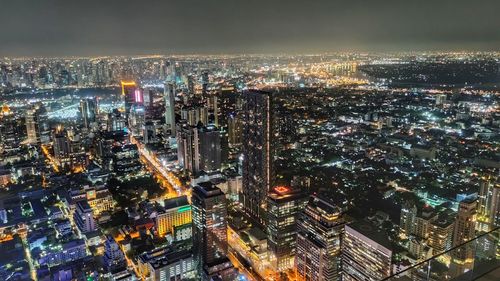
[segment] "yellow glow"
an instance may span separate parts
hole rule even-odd
[[[133,81],[121,81],[122,93],[122,95],[125,95],[125,86],[136,86],[136,83]]]

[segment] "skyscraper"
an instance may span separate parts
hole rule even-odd
[[[477,206],[477,200],[474,198],[466,198],[459,203],[458,214],[455,223],[453,239],[453,246],[455,247],[460,246],[451,252],[452,257],[451,270],[450,276],[454,277],[458,276],[473,268],[475,252],[474,254],[475,243],[468,243],[465,245],[459,246],[467,242],[475,237]]]
[[[296,258],[297,276],[298,280],[324,281],[331,280],[340,280],[341,264],[341,238],[344,228],[345,222],[342,216],[340,208],[327,200],[317,196],[312,196],[309,201],[304,211],[299,218],[297,224],[297,243]]]
[[[132,105],[134,105],[137,101],[141,102],[140,91],[137,87],[135,82],[133,81],[121,81],[121,84],[122,92],[121,92],[124,103],[125,108],[126,118],[128,118]]]
[[[275,175],[273,165],[274,160],[273,137],[273,119],[272,94],[268,92],[253,90],[243,93],[243,110],[244,114],[243,121],[243,190],[242,199],[245,210],[249,215],[263,224],[265,224],[265,215],[267,194],[273,186]]]
[[[206,172],[216,171],[220,169],[222,164],[221,157],[221,150],[220,131],[214,126],[209,126],[198,128],[199,142],[200,150],[199,148],[200,155],[200,169]]]
[[[193,252],[199,272],[204,272],[204,279],[216,275],[222,275],[222,280],[233,280],[231,278],[234,273],[234,269],[227,258],[227,204],[225,194],[218,188],[209,182],[203,182],[193,188],[192,197],[193,242]]]
[[[169,81],[164,84],[164,88],[165,110],[165,124],[170,131],[170,136],[175,136],[175,102],[175,85],[174,83]]]
[[[90,127],[90,123],[95,122],[96,118],[97,110],[97,100],[95,99],[82,99],[80,102],[80,106],[79,108],[84,127],[89,128]]]
[[[415,224],[417,212],[417,208],[415,204],[412,202],[405,202],[402,207],[401,211],[400,220],[400,228],[401,234],[407,237],[412,234],[414,233],[415,228]]]
[[[49,127],[47,111],[43,104],[39,103],[31,109],[27,111],[25,120],[26,124],[27,134],[29,144],[30,143],[40,143],[45,144],[50,141],[50,127]]]
[[[490,175],[483,177],[480,182],[480,186],[478,200],[478,226],[479,230],[488,231],[493,228],[500,225],[500,182],[497,177]]]
[[[293,268],[294,262],[297,228],[296,229],[297,217],[304,208],[307,201],[307,197],[301,190],[293,189],[289,187],[279,186],[269,192],[267,200],[267,220],[268,246],[271,263],[275,270],[282,271]]]
[[[184,121],[182,121],[177,124],[176,135],[177,133],[177,150],[179,165],[184,168],[185,171],[190,173],[195,174],[199,173],[200,169],[200,162],[199,143],[198,128],[189,125]]]
[[[349,281],[379,281],[391,275],[391,267],[392,251],[386,235],[377,230],[375,226],[366,221],[359,221],[345,226],[345,233],[342,245],[342,280]]]

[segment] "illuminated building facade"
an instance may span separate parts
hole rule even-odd
[[[221,150],[220,131],[214,126],[209,126],[198,128],[200,158],[200,169],[206,172],[216,171],[220,169],[222,164],[221,155]]]
[[[156,225],[159,237],[164,237],[168,233],[173,233],[174,228],[182,225],[191,224],[192,220],[192,215],[191,206],[188,201],[186,196],[177,197],[165,200],[164,208],[161,211],[156,218]]]
[[[374,281],[381,280],[391,275],[391,267],[392,251],[386,235],[377,230],[375,226],[366,221],[359,221],[345,226],[345,232],[344,239],[342,243],[342,280],[349,281]]]
[[[300,216],[297,223],[297,247],[295,260],[298,280],[324,281],[331,280],[340,280],[341,276],[341,238],[345,223],[340,209],[329,201],[316,196],[312,196],[309,201],[304,211]]]
[[[96,121],[96,117],[98,110],[97,100],[98,99],[95,98],[91,99],[83,99],[80,101],[80,105],[79,107],[81,118],[83,122],[83,126],[86,128],[90,128],[91,123]]]
[[[86,233],[91,232],[97,230],[97,226],[93,216],[93,212],[91,207],[90,206],[87,201],[81,201],[76,204],[76,211],[74,215],[74,220],[77,226],[82,233]]]
[[[210,182],[203,182],[193,188],[192,197],[193,240],[193,252],[200,274],[202,271],[202,278],[207,281],[212,276],[221,275],[228,276],[221,278],[228,281],[235,271],[234,268],[227,258],[227,252],[228,248],[227,241],[227,204],[225,194],[218,188]]]
[[[488,175],[482,178],[480,182],[480,186],[478,200],[478,222],[477,226],[479,230],[488,231],[492,229],[497,226],[500,226],[500,182],[497,176]]]
[[[242,169],[243,183],[243,187],[242,202],[247,213],[262,224],[265,224],[266,214],[266,200],[268,192],[272,189],[275,175],[273,164],[274,160],[273,125],[272,93],[268,92],[252,90],[243,93],[243,110],[244,114],[243,123],[243,165]]]
[[[175,136],[175,128],[176,130],[175,121],[175,84],[172,82],[166,82],[164,85],[164,89],[165,111],[165,124],[170,131],[170,136]]]
[[[402,207],[401,211],[400,220],[400,231],[401,235],[404,235],[404,237],[408,237],[409,235],[413,234],[415,228],[415,224],[417,212],[417,208],[416,205],[411,202],[405,202]]]
[[[296,247],[297,231],[297,219],[300,213],[304,208],[307,202],[307,197],[303,191],[283,186],[277,186],[269,194],[267,200],[267,225],[269,257],[271,263],[275,270],[282,271],[289,269],[293,267]]]
[[[454,220],[449,215],[445,214],[441,214],[436,220],[432,222],[430,227],[429,246],[432,247],[434,255],[441,253],[445,251],[451,247],[452,242],[452,238],[454,227]]]
[[[452,278],[458,276],[472,269],[474,265],[475,247],[475,243],[468,243],[465,245],[459,246],[474,238],[475,236],[477,209],[477,199],[473,198],[466,198],[459,203],[458,215],[455,222],[453,240],[453,247],[460,246],[451,252],[452,260],[450,269]]]
[[[123,102],[124,100],[125,113],[128,119],[129,112],[130,114],[131,109],[134,104],[138,104],[143,105],[143,100],[142,91],[139,89],[134,81],[121,81],[122,96]]]

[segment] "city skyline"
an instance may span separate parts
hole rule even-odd
[[[169,0],[0,1],[0,258],[0,280],[19,281],[180,281],[417,281],[500,280],[500,33],[499,0],[440,0],[404,1],[400,0],[232,1]]]

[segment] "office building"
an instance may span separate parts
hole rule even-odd
[[[265,224],[266,212],[266,200],[268,192],[272,189],[275,175],[273,164],[274,160],[273,123],[272,93],[267,92],[251,90],[243,93],[243,110],[244,114],[243,123],[243,186],[242,202],[247,213],[262,224]]]
[[[203,182],[193,187],[192,198],[193,239],[193,252],[199,272],[204,272],[203,279],[209,280],[212,276],[223,275],[223,280],[227,280],[234,272],[234,268],[227,259],[227,252],[228,248],[227,241],[227,203],[224,193],[210,182]]]
[[[340,280],[341,276],[341,237],[343,233],[345,222],[342,216],[341,209],[326,199],[316,196],[311,196],[305,209],[301,214],[297,223],[297,246],[295,262],[297,271],[297,280],[323,281],[332,280]]]
[[[96,116],[98,112],[97,98],[90,99],[86,98],[87,99],[82,99],[80,102],[79,111],[80,109],[80,115],[83,122],[83,126],[86,128],[90,128],[90,124],[96,121]]]
[[[267,222],[268,244],[269,254],[271,263],[275,270],[282,271],[289,269],[293,267],[296,247],[297,233],[297,219],[300,213],[303,211],[307,201],[307,197],[303,191],[283,186],[277,186],[269,194],[267,200]]]
[[[164,84],[164,89],[165,111],[165,124],[167,128],[170,132],[170,136],[175,136],[176,132],[175,131],[176,128],[175,123],[175,85],[174,83],[169,81]]]
[[[221,150],[220,131],[214,126],[207,126],[205,127],[198,128],[199,147],[200,157],[200,169],[206,172],[210,172],[220,170],[222,163],[221,154]]]
[[[345,226],[345,233],[341,248],[342,254],[342,280],[349,281],[379,281],[391,275],[391,266],[392,252],[391,247],[386,235],[380,231],[372,224],[366,221],[359,221]]]
[[[491,230],[495,227],[500,226],[500,182],[496,176],[488,175],[481,178],[480,185],[478,200],[478,222],[477,224],[478,230],[487,231]]]
[[[195,175],[199,173],[200,169],[200,162],[199,141],[198,128],[190,126],[185,122],[181,122],[177,124],[176,135],[177,133],[177,148],[178,160],[179,166],[183,167],[186,172],[190,173]]]
[[[125,115],[127,119],[133,105],[137,103],[141,103],[142,105],[142,98],[140,90],[137,87],[136,83],[133,81],[121,81],[121,90],[122,98],[124,103]]]
[[[475,249],[475,243],[465,243],[475,238],[476,230],[477,202],[477,198],[466,198],[459,203],[458,215],[455,222],[452,247],[458,247],[451,252],[451,256],[452,260],[450,270],[450,275],[454,277],[458,276],[472,269],[474,265]]]

